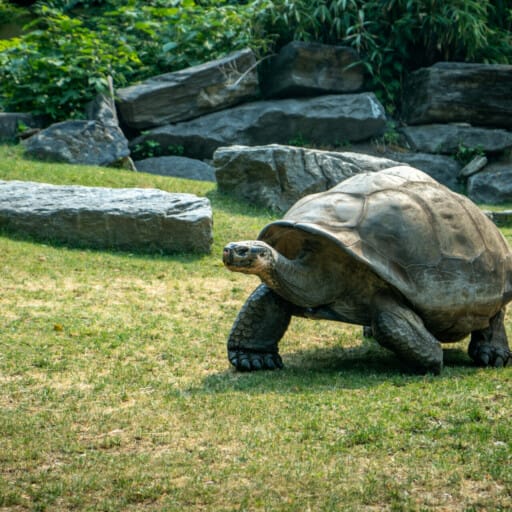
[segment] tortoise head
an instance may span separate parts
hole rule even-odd
[[[248,241],[232,242],[225,246],[223,253],[223,263],[229,270],[251,274],[256,274],[263,278],[271,274],[274,268],[276,256],[274,249],[264,242],[257,240]]]

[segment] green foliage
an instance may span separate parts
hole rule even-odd
[[[457,161],[463,165],[466,165],[472,160],[476,157],[485,156],[485,153],[481,145],[474,147],[468,147],[461,143],[458,147],[456,154],[454,156]]]
[[[121,40],[116,43],[103,41],[98,35],[85,27],[80,20],[71,18],[48,10],[46,18],[40,18],[29,27],[27,35],[3,44],[0,48],[0,66],[1,100],[4,106],[17,111],[26,111],[47,116],[52,120],[57,120],[67,117],[79,117],[83,115],[84,104],[98,93],[107,90],[108,86],[107,76],[112,75],[120,84],[127,83],[123,73],[139,62],[136,56]]]
[[[146,158],[162,156],[166,155],[181,156],[184,154],[184,147],[181,145],[170,145],[166,148],[161,146],[161,145],[158,141],[150,139],[145,139],[142,143],[136,144],[132,151],[132,157],[137,160]]]

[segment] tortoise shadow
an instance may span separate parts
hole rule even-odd
[[[364,341],[360,346],[348,348],[339,347],[331,348],[320,347],[283,354],[284,370],[243,373],[230,369],[206,377],[195,391],[220,393],[236,391],[242,391],[252,394],[276,393],[281,394],[292,394],[300,390],[307,389],[312,392],[335,388],[344,389],[362,389],[376,387],[384,383],[391,382],[398,387],[426,380],[452,379],[454,375],[462,375],[473,372],[476,368],[463,348],[459,347],[444,349],[445,369],[441,375],[423,374],[414,373],[406,364],[397,359],[394,354],[369,341]]]

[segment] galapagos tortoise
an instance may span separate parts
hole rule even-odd
[[[228,338],[228,358],[239,371],[280,368],[284,365],[278,352],[278,342],[284,334],[292,316],[333,320],[371,327],[374,338],[410,365],[410,369],[440,374],[443,363],[443,354],[440,342],[454,342],[471,335],[468,352],[476,363],[485,366],[505,366],[511,358],[504,323],[505,306],[512,298],[512,253],[502,234],[477,206],[464,196],[454,193],[419,170],[406,166],[398,166],[374,173],[363,173],[347,179],[330,190],[302,198],[279,220],[265,226],[256,241],[231,242],[223,250],[223,262],[229,270],[258,275],[262,282],[249,297],[238,314]]]

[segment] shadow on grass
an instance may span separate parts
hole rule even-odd
[[[71,251],[86,251],[92,253],[114,255],[114,256],[130,258],[134,256],[141,259],[150,260],[174,261],[185,264],[197,262],[211,255],[206,253],[194,253],[190,252],[176,253],[167,253],[154,247],[149,246],[147,249],[123,249],[111,247],[96,247],[83,243],[71,243],[53,239],[42,236],[40,237],[18,231],[8,229],[4,227],[0,229],[0,237],[8,238],[14,241],[43,245],[58,249],[63,249]]]
[[[218,393],[240,391],[257,394],[270,392],[284,394],[307,390],[313,392],[334,388],[347,389],[359,389],[376,387],[384,383],[391,383],[396,386],[403,386],[425,380],[451,379],[455,374],[460,375],[472,372],[475,368],[466,353],[461,347],[444,349],[445,368],[440,376],[413,373],[407,365],[396,358],[393,353],[382,348],[370,340],[365,340],[360,346],[347,349],[340,348],[318,348],[282,354],[285,366],[284,370],[243,373],[229,370],[205,377],[202,387],[192,390],[200,393],[211,392]]]

